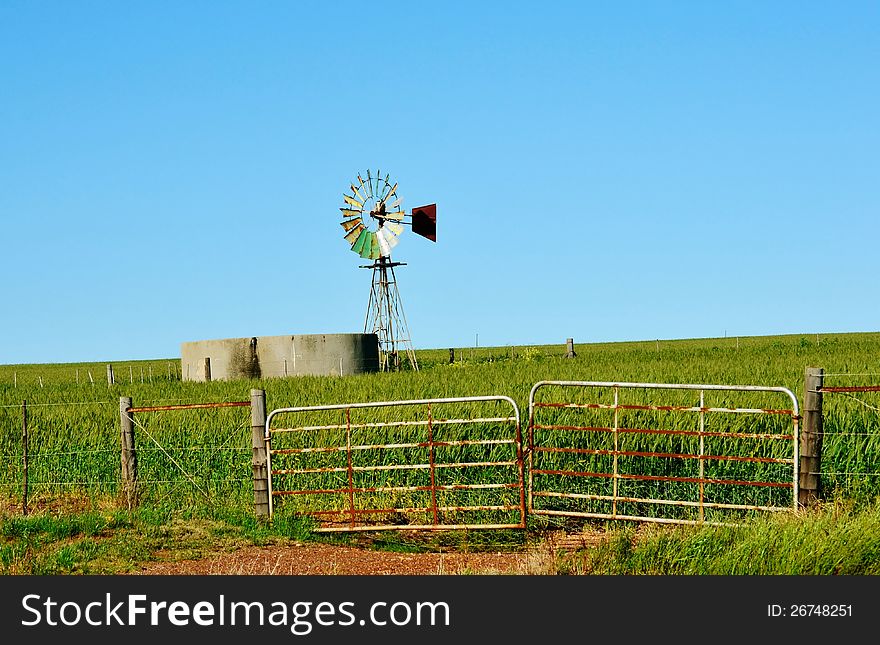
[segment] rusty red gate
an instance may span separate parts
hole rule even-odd
[[[797,509],[798,491],[798,402],[794,394],[784,387],[579,381],[541,381],[532,388],[529,399],[528,455],[528,510],[529,514],[687,524],[729,524],[752,512]],[[561,400],[538,400],[547,389],[562,393]],[[790,406],[772,403],[781,396],[788,399]],[[722,399],[710,406],[708,398]],[[661,393],[667,400],[657,401]]]
[[[314,517],[320,524],[316,531],[334,531],[525,528],[526,519],[523,451],[519,410],[514,400],[505,396],[450,398],[373,402],[279,408],[267,415],[266,435],[269,481],[270,516],[279,504],[293,504],[294,512]],[[276,427],[279,417],[304,417],[311,423]]]

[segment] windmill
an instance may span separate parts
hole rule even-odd
[[[365,178],[358,172],[357,183],[350,183],[351,194],[343,193],[344,206],[340,208],[344,217],[341,225],[345,231],[344,238],[358,256],[374,261],[359,268],[372,269],[372,281],[364,329],[364,333],[376,333],[379,344],[379,366],[382,371],[399,370],[401,366],[401,353],[405,354],[412,368],[417,371],[418,367],[397,284],[394,268],[406,263],[391,261],[391,251],[398,243],[405,226],[410,226],[415,233],[436,243],[436,203],[420,207],[407,214],[403,207],[403,198],[398,194],[398,182],[392,183],[388,173],[384,178],[378,170],[374,177],[368,169]]]

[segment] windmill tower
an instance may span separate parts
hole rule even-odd
[[[406,263],[391,261],[391,251],[398,243],[405,226],[411,226],[414,233],[436,242],[436,204],[418,207],[410,215],[402,208],[403,198],[397,193],[398,183],[391,183],[388,173],[383,179],[379,171],[374,177],[368,169],[365,180],[359,172],[356,183],[350,183],[351,194],[342,194],[346,205],[340,208],[345,219],[340,223],[346,232],[344,237],[354,252],[364,259],[373,260],[372,264],[360,266],[372,270],[371,286],[364,329],[364,333],[374,333],[378,336],[380,371],[399,370],[405,358],[413,370],[419,370],[396,279],[394,268]]]

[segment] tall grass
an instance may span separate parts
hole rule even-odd
[[[559,566],[564,572],[585,574],[643,575],[880,575],[880,507],[876,504],[855,508],[849,503],[836,501],[816,511],[790,515],[771,515],[753,520],[743,527],[691,527],[643,533],[639,536],[632,530],[615,533],[598,548],[562,558]]]

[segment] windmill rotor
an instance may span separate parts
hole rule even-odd
[[[397,286],[394,267],[405,264],[391,261],[391,253],[398,243],[405,226],[410,226],[416,234],[436,243],[436,204],[419,207],[408,213],[403,207],[404,198],[398,192],[399,184],[377,170],[375,176],[369,168],[364,174],[358,173],[356,181],[350,182],[348,191],[343,193],[344,205],[340,207],[343,219],[340,223],[344,231],[344,238],[354,253],[374,263],[361,267],[374,269],[364,333],[376,333],[379,341],[380,370],[400,369],[400,350],[404,351],[414,370],[418,368]]]
[[[436,204],[419,207],[408,213],[403,207],[404,198],[398,193],[399,183],[391,181],[390,174],[382,176],[380,170],[373,175],[371,170],[366,170],[365,177],[358,172],[357,180],[350,183],[348,192],[343,193],[344,206],[339,207],[344,219],[340,223],[344,230],[344,238],[352,250],[364,259],[377,260],[381,257],[390,258],[391,250],[397,245],[404,226],[411,226],[415,233],[436,243]]]

